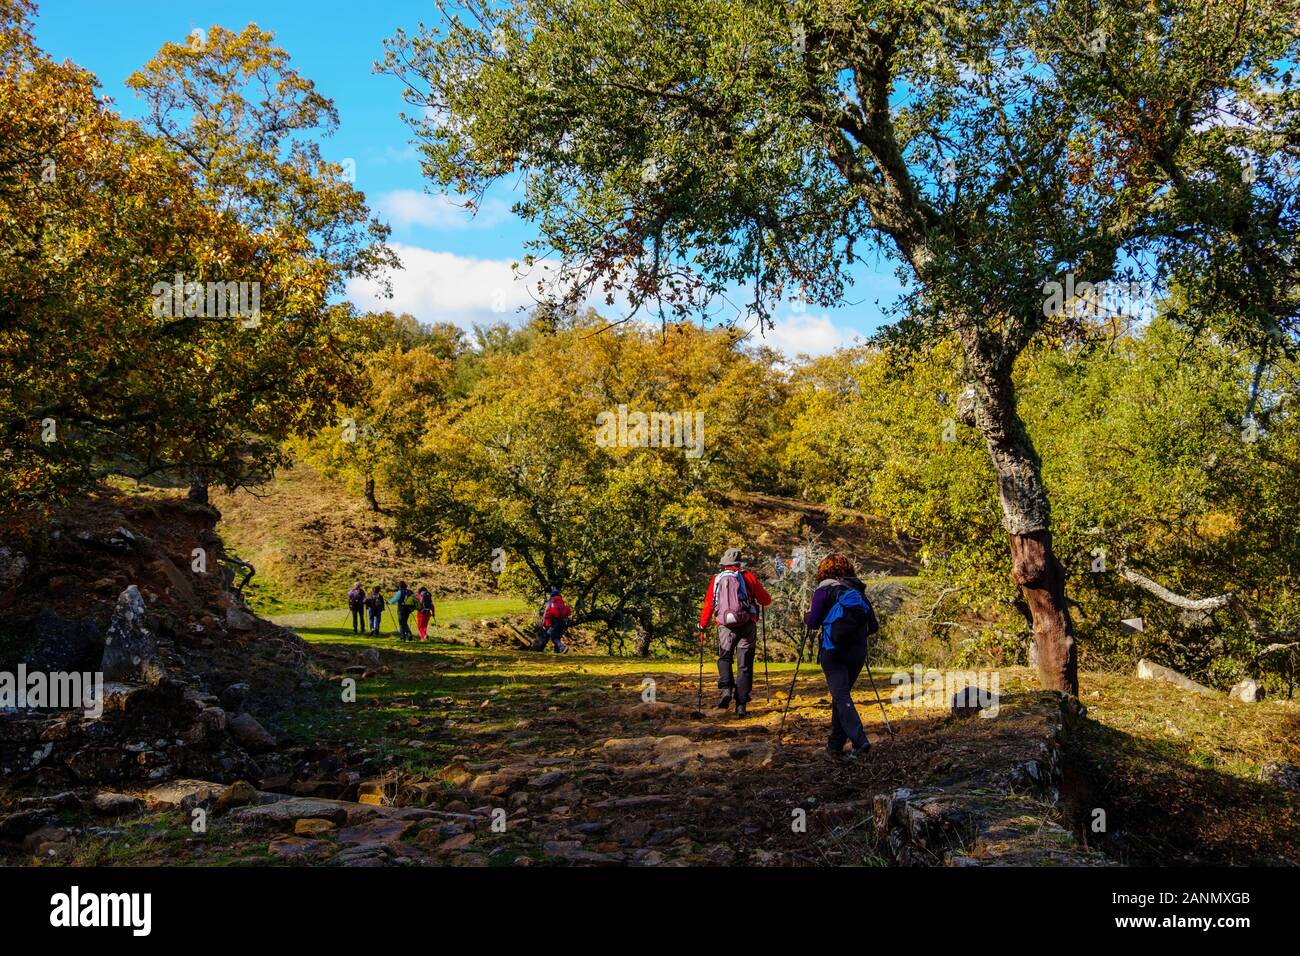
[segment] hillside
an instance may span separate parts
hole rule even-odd
[[[212,502],[222,513],[219,529],[231,551],[255,567],[256,574],[247,590],[250,603],[262,615],[340,605],[355,579],[369,587],[379,583],[388,593],[398,580],[424,584],[440,595],[470,597],[491,594],[491,579],[442,563],[430,555],[417,555],[398,549],[388,535],[394,521],[389,515],[368,510],[363,499],[325,477],[309,464],[301,461],[292,468],[280,471],[273,480],[255,492],[213,493]]]

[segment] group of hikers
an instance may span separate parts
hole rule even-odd
[[[818,657],[832,700],[832,717],[827,749],[833,756],[855,758],[871,748],[851,692],[867,660],[869,638],[879,630],[878,620],[850,559],[834,552],[821,561],[816,572],[816,586],[803,624],[818,636]],[[745,717],[752,694],[759,621],[773,600],[753,571],[748,569],[738,547],[725,550],[706,591],[697,629],[702,658],[709,624],[717,626],[719,709],[735,708],[736,716]],[[358,581],[347,595],[355,632],[379,636],[384,605],[396,605],[399,640],[415,640],[408,623],[411,612],[416,612],[419,641],[425,641],[435,610],[431,592],[423,586],[412,592],[403,580],[392,597],[386,599],[377,585],[368,594]],[[568,650],[562,639],[574,614],[558,587],[551,586],[539,615],[537,635],[528,648],[542,652],[550,644],[558,654]]]
[[[415,613],[419,641],[426,641],[429,626],[435,617],[435,607],[432,595],[428,588],[421,586],[412,592],[405,581],[399,582],[397,590],[391,598],[386,599],[378,585],[374,586],[368,595],[361,583],[357,580],[346,596],[351,613],[353,634],[369,633],[374,636],[380,636],[383,613],[386,605],[395,605],[397,615],[397,636],[399,640],[412,641],[417,639],[410,627],[409,620],[411,613]]]

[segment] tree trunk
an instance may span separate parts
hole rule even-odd
[[[1039,679],[1043,687],[1078,696],[1077,650],[1065,595],[1065,571],[1053,550],[1048,496],[1042,479],[1040,462],[1017,411],[1015,393],[1008,368],[988,359],[982,344],[970,333],[963,335],[969,380],[973,382],[958,404],[958,417],[979,430],[985,439],[995,471],[1012,560],[1012,577],[1032,615]]]
[[[206,475],[201,472],[195,472],[191,474],[187,497],[190,502],[207,505],[209,501],[209,488]]]
[[[635,648],[637,656],[644,658],[649,657],[653,640],[653,629],[648,622],[642,620],[637,622],[635,626],[636,639]]]
[[[371,476],[366,479],[365,483],[364,494],[369,510],[373,512],[379,512],[380,508],[375,493],[375,479]]]

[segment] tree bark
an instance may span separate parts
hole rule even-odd
[[[367,477],[365,483],[364,494],[369,510],[373,512],[379,512],[380,508],[375,493],[375,481],[373,477]]]
[[[1012,561],[1012,577],[1032,615],[1039,679],[1043,687],[1078,696],[1077,651],[1065,593],[1065,571],[1053,550],[1049,502],[1038,456],[1018,414],[1010,370],[989,357],[985,344],[972,331],[962,334],[970,386],[957,404],[960,420],[979,429],[985,440],[994,467]]]
[[[187,497],[190,502],[201,504],[209,504],[209,488],[206,475],[201,472],[195,472],[191,474]]]

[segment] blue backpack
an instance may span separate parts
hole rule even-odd
[[[848,585],[836,585],[841,589],[837,599],[825,618],[822,626],[822,650],[830,650],[856,640],[863,640],[878,631],[878,623],[871,605],[857,589]]]

